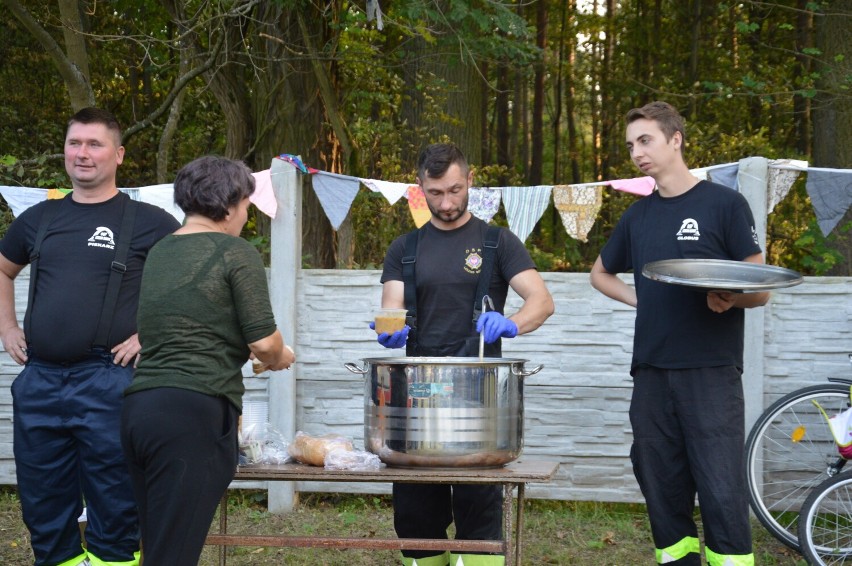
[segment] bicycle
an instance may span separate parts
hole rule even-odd
[[[849,408],[852,378],[829,378],[828,382],[806,387],[787,394],[770,405],[756,421],[747,439],[745,449],[745,470],[751,508],[762,525],[778,540],[795,551],[802,552],[798,532],[799,515],[805,501],[813,488],[840,473],[846,462],[838,453],[827,421],[812,401],[817,402],[830,415],[837,414]]]
[[[847,472],[827,479],[812,490],[802,507],[798,523],[798,538],[801,548],[801,552],[809,564],[822,566],[852,564],[852,473]]]

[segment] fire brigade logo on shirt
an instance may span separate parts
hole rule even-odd
[[[700,234],[697,221],[691,218],[687,218],[683,220],[681,228],[677,233],[677,240],[690,240],[695,241],[699,240]]]
[[[480,254],[481,250],[479,249],[468,249],[466,251],[467,255],[465,261],[465,270],[469,273],[476,274],[480,272],[484,260]]]
[[[94,233],[88,240],[88,246],[93,247],[99,247],[103,248],[114,249],[115,245],[113,232],[108,227],[98,226]]]

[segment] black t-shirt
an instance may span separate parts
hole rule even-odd
[[[649,262],[670,259],[708,259],[741,260],[760,252],[753,215],[744,197],[732,189],[702,180],[685,194],[670,198],[663,198],[656,192],[636,202],[624,213],[610,239],[601,251],[602,264],[608,273],[619,273],[633,270],[638,302],[635,330],[632,370],[641,364],[670,369],[731,365],[742,368],[744,310],[735,307],[723,313],[715,313],[707,307],[706,292],[651,280],[641,275],[642,267]]]
[[[72,361],[85,356],[92,348],[103,303],[121,223],[121,200],[130,197],[120,193],[108,201],[94,204],[84,204],[73,201],[70,196],[63,199],[42,243],[38,263],[39,270],[33,303],[26,308],[32,309],[30,327],[24,329],[32,355],[56,363]],[[109,348],[136,333],[136,313],[143,266],[149,249],[161,238],[179,228],[180,224],[175,218],[160,208],[146,203],[137,203],[138,207],[124,274],[114,314]],[[46,207],[55,203],[43,202],[28,208],[11,224],[0,245],[0,252],[10,261],[19,265],[28,265],[42,215]]]
[[[441,230],[428,223],[418,231],[418,243],[415,267],[417,294],[418,344],[422,352],[443,352],[455,347],[476,334],[472,320],[474,303],[479,277],[483,264],[483,244],[489,224],[473,216],[466,224],[454,230]],[[494,268],[488,293],[498,311],[503,312],[510,281],[517,274],[530,269],[535,269],[535,265],[522,242],[508,230],[501,228]],[[381,283],[393,280],[404,281],[402,274],[402,259],[405,254],[405,236],[401,236],[392,243],[386,255]]]

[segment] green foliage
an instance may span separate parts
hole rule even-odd
[[[362,4],[338,0],[320,6],[303,0],[279,0],[269,3],[191,3],[180,6],[198,19],[178,22],[161,3],[118,1],[85,13],[91,83],[99,105],[114,111],[125,128],[145,120],[159,108],[177,79],[178,61],[189,56],[198,65],[224,30],[235,31],[217,60],[214,72],[246,87],[246,101],[215,90],[208,74],[189,82],[167,167],[167,176],[198,155],[233,150],[259,171],[281,150],[306,156],[306,163],[329,171],[392,181],[413,182],[415,154],[423,144],[444,139],[448,131],[471,131],[483,140],[480,154],[468,156],[475,167],[477,186],[525,185],[530,177],[534,69],[542,64],[544,85],[541,179],[548,184],[597,181],[638,176],[624,148],[622,119],[628,109],[657,98],[672,102],[687,116],[687,162],[694,167],[733,162],[748,156],[807,159],[811,141],[802,138],[813,106],[826,103],[817,96],[846,95],[850,82],[839,81],[835,91],[826,92],[824,81],[843,70],[848,53],[825,53],[817,47],[808,18],[818,21],[827,13],[827,2],[808,2],[804,9],[785,0],[766,3],[689,3],[665,0],[651,13],[644,2],[627,2],[610,14],[581,4],[574,13],[563,12],[566,3],[547,0],[544,49],[535,46],[537,4],[450,1],[391,0],[383,3],[385,29],[367,22]],[[67,91],[52,59],[14,17],[0,20],[0,77],[9,87],[0,94],[0,184],[53,188],[67,183],[59,154],[69,109]],[[838,236],[822,238],[803,188],[797,188],[769,219],[768,260],[808,273],[822,273],[841,260],[835,251]],[[619,218],[636,197],[603,188],[603,207],[586,243],[570,239],[551,205],[526,242],[541,270],[588,270]],[[360,190],[351,210],[353,267],[379,267],[390,241],[414,227],[404,199],[391,207],[380,195]],[[126,141],[127,153],[118,175],[120,187],[156,184],[157,154],[166,114],[162,114]],[[37,1],[26,6],[61,47],[65,41],[52,2]],[[254,212],[243,234],[269,257],[269,219]],[[455,108],[452,92],[472,88],[479,79],[486,89],[480,108]],[[305,37],[309,38],[332,90],[331,99],[317,89]],[[338,133],[330,128],[332,110],[339,114],[353,152],[343,156]],[[232,147],[228,123],[246,125],[249,147]],[[510,140],[497,139],[496,119],[507,117]],[[197,24],[200,33],[190,41],[185,25]],[[498,158],[497,145],[507,140],[509,154]],[[245,116],[228,116],[243,101]],[[314,250],[307,250],[304,265],[312,266]],[[295,22],[297,14],[307,25],[304,34]],[[510,105],[498,108],[497,99],[506,95]],[[694,8],[700,8],[700,27],[696,28]],[[463,80],[448,71],[465,69]],[[494,222],[507,224],[502,212]]]

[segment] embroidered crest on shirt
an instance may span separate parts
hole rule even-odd
[[[478,274],[480,271],[483,263],[483,259],[481,255],[481,249],[470,249],[466,250],[467,255],[465,261],[465,271],[472,274]]]
[[[113,232],[108,227],[98,226],[94,233],[88,240],[88,246],[93,247],[99,247],[103,248],[114,249],[115,245]]]
[[[677,233],[677,240],[688,240],[695,241],[699,240],[700,234],[697,221],[691,218],[687,218],[683,220],[681,228]]]

